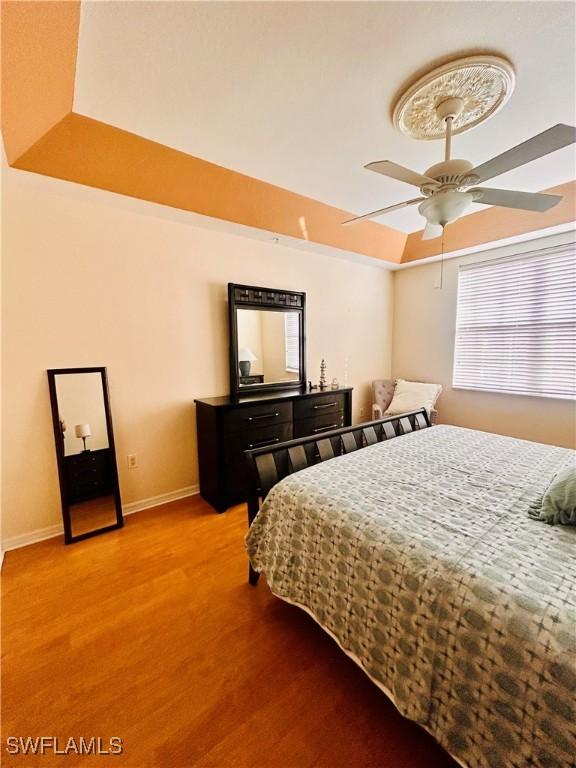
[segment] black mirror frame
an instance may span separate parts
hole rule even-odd
[[[124,523],[119,485],[117,465],[106,367],[82,367],[78,368],[47,369],[56,451],[58,472],[64,531],[65,544],[70,544],[123,527]],[[61,431],[56,388],[56,376],[61,374],[99,373],[101,378],[107,429],[108,442],[111,458],[110,466],[111,476],[116,513],[116,523],[74,536],[72,532],[72,524],[69,506],[66,495],[63,441],[61,437]]]
[[[304,389],[306,385],[306,327],[305,323],[306,301],[306,294],[302,292],[275,289],[232,283],[228,283],[228,292],[230,389],[231,395],[235,399],[255,393],[262,393],[271,391]],[[300,316],[300,329],[299,348],[300,362],[298,379],[290,382],[281,382],[257,384],[246,387],[240,387],[237,335],[237,317],[236,312],[237,308],[248,309],[265,309],[275,311],[287,311],[298,312]]]

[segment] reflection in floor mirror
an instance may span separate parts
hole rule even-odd
[[[121,527],[123,523],[106,369],[102,368],[75,368],[71,369],[51,369],[48,373],[62,506],[62,510],[66,544]]]

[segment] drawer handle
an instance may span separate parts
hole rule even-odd
[[[321,409],[333,407],[337,405],[336,401],[324,404],[317,404],[313,406],[313,409]]]
[[[262,419],[277,417],[280,415],[279,412],[270,412],[272,413],[260,414],[262,415],[251,416],[247,418],[247,421],[252,421]]]
[[[313,434],[317,433],[331,430],[336,428],[340,425],[336,424],[332,424],[330,425],[313,429]]]
[[[276,437],[271,439],[258,442],[249,444],[249,449],[252,449],[265,446],[274,444],[280,442],[280,437]]]

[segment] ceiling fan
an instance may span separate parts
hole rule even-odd
[[[469,161],[461,159],[451,159],[452,126],[464,108],[464,100],[455,96],[444,100],[436,107],[436,117],[445,123],[445,161],[433,165],[423,175],[388,160],[371,162],[364,168],[420,188],[421,196],[362,215],[342,223],[346,225],[366,219],[371,219],[402,208],[418,204],[418,211],[427,220],[422,239],[432,239],[441,235],[445,225],[457,219],[469,210],[472,204],[499,206],[539,212],[546,211],[560,202],[562,196],[475,186],[479,184],[576,142],[576,127],[558,124],[476,167]]]

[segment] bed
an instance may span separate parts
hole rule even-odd
[[[425,727],[462,766],[473,768],[574,768],[576,756],[576,527],[547,525],[530,517],[553,475],[574,461],[574,451],[451,426],[409,430],[397,439],[386,439],[291,473],[271,487],[248,532],[246,543],[252,569],[265,573],[269,588],[278,597],[307,611],[390,697],[401,713]]]

